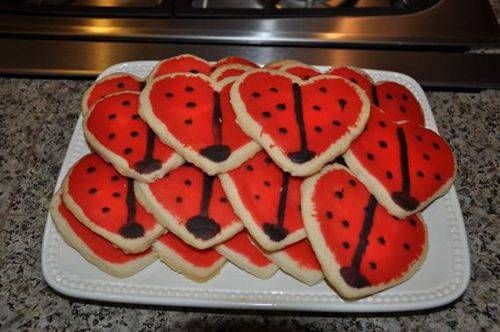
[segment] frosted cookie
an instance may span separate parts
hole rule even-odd
[[[452,151],[444,139],[434,132],[419,125],[411,122],[398,125],[391,122],[391,118],[386,116],[383,111],[374,107],[372,111],[367,127],[361,136],[352,143],[349,149],[344,155],[345,162],[351,170],[386,209],[392,214],[401,218],[408,216],[422,210],[430,203],[447,192],[451,186],[456,175],[456,162]]]
[[[204,174],[201,170],[189,164],[186,164],[171,172],[163,178],[151,184],[136,182],[136,195],[139,200],[158,220],[162,224],[191,246],[201,249],[205,249],[225,241],[243,229],[243,225],[239,220],[228,201],[218,178]]]
[[[153,245],[154,250],[156,251],[162,261],[171,268],[176,271],[197,282],[204,282],[214,277],[220,271],[226,260],[215,250],[210,248],[202,250],[194,248],[187,244],[170,232],[160,237]]]
[[[240,268],[262,279],[268,279],[277,271],[278,267],[264,255],[257,245],[254,244],[250,236],[246,231],[242,231],[233,237],[215,248],[217,251],[227,259]]]
[[[373,294],[398,284],[410,278],[420,267],[426,257],[427,247],[427,235],[426,228],[420,217],[416,215],[403,219],[398,219],[392,216],[381,206],[377,202],[376,198],[345,167],[338,165],[324,167],[320,173],[305,180],[302,186],[302,204],[304,221],[309,239],[326,278],[342,297],[353,299]]]
[[[367,73],[360,69],[351,67],[339,67],[331,68],[327,73],[343,77],[360,86],[366,93],[373,105],[380,107],[394,122],[400,123],[410,121],[423,126],[425,123],[422,107],[411,91],[400,83],[383,81],[375,83]]]
[[[134,75],[127,73],[117,73],[108,75],[93,83],[85,92],[82,99],[82,113],[84,117],[97,101],[104,97],[114,93],[130,91],[135,92],[140,92],[145,84],[141,79]]]
[[[193,55],[187,54],[184,54],[168,58],[161,61],[155,66],[149,75],[147,81],[149,82],[163,75],[175,73],[199,73],[203,74],[208,75],[212,72],[212,68],[209,62],[199,57]]]
[[[324,277],[319,263],[308,240],[305,239],[296,243],[292,244],[281,250],[270,253],[269,255],[274,262],[278,265],[280,269],[289,274],[298,280],[309,285],[313,285],[321,281]]]
[[[164,232],[164,228],[156,222],[155,218],[144,209],[135,199],[133,180],[122,176],[115,170],[113,166],[107,163],[95,154],[89,154],[77,161],[69,171],[62,185],[63,199],[66,206],[84,225],[122,249],[127,253],[138,253],[147,250],[155,239]]]
[[[258,68],[258,65],[257,65],[253,62],[244,58],[239,57],[235,56],[230,56],[221,59],[215,63],[214,68],[216,69],[222,66],[237,64],[237,65],[241,65],[253,68]]]
[[[84,119],[83,126],[85,136],[91,147],[103,158],[111,163],[122,175],[146,182],[150,182],[162,177],[169,171],[181,165],[185,161],[172,149],[161,142],[155,134],[141,118],[138,113],[139,103],[139,92],[124,92],[109,95],[97,101]]]
[[[72,247],[77,251],[89,262],[105,272],[116,277],[124,278],[135,274],[156,260],[156,255],[149,249],[139,254],[126,254],[121,250],[117,248],[109,241],[93,232],[77,220],[75,216],[67,209],[61,199],[61,192],[55,193],[50,206],[50,211],[52,219],[57,229],[66,243]]]
[[[289,63],[283,62],[279,68],[279,70],[289,73],[296,76],[305,81],[313,77],[317,76],[321,74],[321,72],[314,67],[306,64],[298,64],[293,61],[293,62]]]
[[[232,77],[237,77],[248,71],[255,69],[252,67],[239,64],[228,64],[216,68],[211,74],[210,77],[213,82],[219,82],[227,78]]]
[[[238,122],[243,130],[263,147],[274,161],[284,170],[296,176],[307,176],[320,170],[325,164],[344,152],[352,141],[361,133],[369,117],[370,103],[365,93],[356,85],[340,77],[325,75],[316,76],[304,82],[292,74],[262,69],[246,73],[238,78],[231,88],[231,100]]]
[[[266,153],[262,151],[238,168],[227,173],[219,175],[225,192],[236,212],[252,236],[262,248],[271,251],[283,248],[306,237],[300,210],[300,194],[301,178],[293,177],[288,173],[284,172],[272,162],[271,158]]]
[[[236,123],[233,109],[229,97],[230,90],[234,79],[229,78],[215,84],[206,75],[177,73],[160,77],[146,86],[141,95],[141,103],[140,114],[163,142],[172,147],[188,161],[201,168],[205,172],[211,175],[226,171],[237,167],[260,150],[260,146],[244,133]]]

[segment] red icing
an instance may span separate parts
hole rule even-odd
[[[234,56],[230,56],[222,59],[217,62],[214,66],[214,68],[217,68],[223,66],[221,65],[235,64],[239,64],[249,66],[255,68],[259,67],[254,63],[253,62],[243,58]]]
[[[349,126],[354,125],[360,114],[363,104],[360,97],[354,88],[342,79],[338,78],[323,78],[316,81],[301,83],[303,113],[307,142],[310,150],[314,151],[317,156],[331,146],[347,132]],[[292,88],[292,80],[285,76],[263,72],[257,72],[247,76],[240,86],[239,91],[242,99],[246,106],[248,114],[263,127],[263,132],[271,136],[276,145],[280,147],[284,153],[299,151],[301,146],[298,126],[294,110],[294,98]],[[339,100],[346,101],[342,111]],[[278,105],[283,105],[284,110],[280,110]]]
[[[240,255],[245,257],[253,264],[260,267],[264,267],[272,263],[253,242],[250,236],[247,231],[242,231],[233,237],[222,244],[224,246]]]
[[[425,201],[435,194],[455,173],[455,166],[453,153],[445,140],[433,131],[412,123],[408,123],[399,126],[404,132],[408,148],[408,157],[410,184],[410,195],[420,202]],[[359,161],[362,167],[369,171],[384,187],[390,193],[401,191],[403,186],[402,181],[400,145],[398,139],[397,130],[398,126],[392,123],[385,113],[373,106],[370,118],[364,132],[350,145],[350,150]],[[437,143],[437,148],[432,145]]]
[[[95,154],[89,154],[80,159],[73,167],[68,175],[68,193],[89,219],[99,227],[114,234],[120,235],[119,230],[127,221],[128,210],[126,200],[128,188],[128,179],[120,175],[111,165],[107,163]],[[153,216],[147,212],[140,204],[136,202],[136,222],[144,227],[145,232],[154,228],[157,223]]]
[[[180,167],[172,171],[165,177],[150,184],[149,187],[157,201],[176,218],[179,224],[185,224],[189,218],[199,214],[201,205],[204,173],[198,168],[188,164]],[[238,218],[235,214],[224,193],[219,179],[216,176],[213,183],[212,194],[209,203],[208,216],[216,221],[219,225],[222,231],[227,227],[239,222]]]
[[[285,71],[298,77],[304,80],[308,80],[310,78],[318,75],[321,74],[319,71],[313,68],[304,66],[291,66],[293,67],[286,68]]]
[[[244,72],[245,74],[245,70],[237,68],[229,68],[231,69],[224,70],[217,78],[217,82],[219,82],[226,78],[230,77],[234,77],[242,75]]]
[[[204,60],[200,58],[189,55],[181,55],[181,56],[169,58],[162,61],[157,65],[153,74],[153,79],[166,74],[186,72],[197,73],[208,75],[211,73],[212,69],[209,63]]]
[[[304,238],[304,240],[294,243],[281,250],[285,254],[291,259],[297,263],[301,268],[311,270],[317,270],[321,271],[321,267],[316,257],[308,240]]]
[[[173,234],[174,233],[169,232],[161,236],[158,240],[165,246],[172,250],[180,256],[186,261],[197,267],[205,268],[209,268],[220,260],[222,256],[213,249],[198,249],[191,246],[182,241],[182,240]]]
[[[277,219],[282,180],[284,172],[272,162],[268,155],[263,150],[237,168],[227,173],[235,184],[236,188],[244,206],[250,213],[253,219],[262,230],[264,223],[276,223]],[[297,177],[290,177],[286,199],[284,223],[283,224],[290,234],[296,231],[303,229],[303,222],[300,209],[300,187],[302,183],[302,179]]]
[[[106,97],[98,102],[93,109],[87,121],[87,127],[94,137],[105,147],[126,160],[132,168],[145,157],[146,152],[149,126],[138,116],[139,93],[123,93]],[[160,160],[162,163],[166,163],[172,156],[174,152],[171,148],[162,143],[155,134],[153,158]]]
[[[351,266],[354,254],[359,243],[360,234],[365,218],[365,209],[371,196],[367,189],[355,177],[343,170],[333,170],[322,175],[316,184],[312,197],[315,207],[317,221],[328,248],[341,268]],[[398,219],[388,214],[384,208],[376,204],[372,227],[368,236],[368,244],[362,256],[359,271],[369,282],[373,286],[390,281],[395,278],[399,278],[408,270],[410,266],[420,258],[426,245],[426,230],[420,218],[416,215],[403,219]],[[342,199],[337,194],[338,192],[342,192]]]
[[[87,106],[89,109],[100,99],[104,97],[113,93],[129,91],[141,92],[141,82],[136,77],[131,75],[123,74],[118,77],[112,78],[105,78],[99,81],[94,84],[90,93],[87,100]]]
[[[126,263],[147,255],[151,253],[151,248],[139,254],[126,254],[121,250],[116,248],[112,243],[93,232],[77,220],[74,216],[66,207],[62,201],[61,201],[58,208],[59,212],[62,216],[67,224],[80,240],[84,242],[87,247],[97,256],[101,259],[111,263],[120,264]]]
[[[384,112],[396,122],[407,121],[411,121],[417,124],[424,125],[425,121],[421,106],[412,93],[412,92],[402,85],[394,82],[384,82],[377,84],[376,90],[378,105]]]
[[[208,146],[216,144],[216,138],[214,132],[213,116],[215,99],[214,94],[215,90],[207,79],[200,76],[194,77],[181,74],[176,76],[162,79],[154,83],[149,96],[153,112],[158,119],[166,126],[169,132],[185,145],[189,146],[197,152]],[[222,115],[222,144],[229,146],[233,151],[252,141],[242,131],[235,121],[235,115],[230,102],[229,93],[232,83],[228,83],[220,93],[220,104]]]
[[[371,102],[373,102],[372,97],[372,90],[373,82],[370,77],[366,73],[361,70],[348,67],[338,67],[330,69],[327,73],[328,74],[339,76],[349,80],[354,83],[360,86],[365,92]]]

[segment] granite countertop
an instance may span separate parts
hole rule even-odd
[[[0,82],[0,217],[0,329],[33,328],[39,329],[76,327],[81,328],[102,328],[106,327],[140,329],[167,328],[197,330],[239,329],[245,331],[261,327],[266,330],[320,330],[365,328],[370,330],[395,329],[464,330],[499,329],[499,260],[500,254],[498,218],[500,204],[498,190],[499,138],[500,91],[485,91],[477,93],[455,93],[433,92],[427,93],[441,133],[449,142],[457,155],[459,170],[455,184],[462,207],[469,240],[472,267],[470,284],[463,296],[450,305],[428,311],[391,314],[344,314],[210,310],[183,308],[136,306],[91,302],[62,296],[51,290],[42,277],[40,260],[42,237],[49,202],[62,161],[80,110],[80,97],[91,81],[23,79],[2,78]]]

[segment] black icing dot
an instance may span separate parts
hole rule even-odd
[[[113,175],[111,178],[112,181],[115,182],[119,180],[121,178],[117,175]]]
[[[108,139],[114,139],[116,135],[117,134],[112,133],[108,135]]]
[[[111,195],[113,195],[113,197],[117,198],[121,196],[122,195],[118,192],[115,192]]]
[[[117,85],[117,87],[121,89],[125,88],[125,84],[123,82],[119,82]]]
[[[268,187],[272,186],[271,185],[270,181],[265,180],[263,183],[264,183],[264,186]]]
[[[124,149],[124,154],[127,155],[131,153],[132,153],[133,149],[132,151],[132,148],[128,147]]]
[[[196,74],[199,73],[199,70],[193,69],[192,70],[191,68],[190,73]]]
[[[259,98],[261,96],[259,92],[253,92],[252,95],[254,98]]]
[[[253,171],[253,169],[254,169],[252,165],[247,165],[246,168],[248,171]]]
[[[416,220],[412,218],[411,219],[410,217],[409,222],[411,226],[416,226]]]
[[[274,93],[277,93],[278,91],[278,89],[274,87],[271,87],[269,90]]]
[[[339,105],[342,111],[344,109],[346,104],[347,104],[347,101],[346,100],[341,98],[341,99],[338,100]]]
[[[123,102],[122,100],[122,105],[125,106],[130,106],[130,104],[131,104],[129,100],[124,100]]]
[[[109,213],[110,212],[110,208],[108,207],[103,207],[102,210],[103,213]]]
[[[96,188],[92,188],[88,190],[89,194],[94,194],[98,191],[97,190]]]
[[[440,174],[435,174],[434,178],[436,179],[434,180],[441,181],[442,177],[441,178]]]
[[[386,171],[386,178],[391,179],[393,178],[393,175],[391,171]]]
[[[419,170],[418,172],[417,170],[417,176],[420,177],[424,177],[424,173],[423,172]]]
[[[384,237],[378,237],[377,240],[378,243],[382,245],[385,245],[386,241],[385,241]]]
[[[271,117],[271,113],[267,111],[263,111],[265,112],[262,112],[262,116],[265,118],[269,118]]]
[[[367,159],[372,160],[376,159],[375,158],[375,156],[371,153],[367,153]]]
[[[355,187],[357,184],[355,180],[353,179],[349,179],[348,183],[352,186]]]
[[[224,197],[220,197],[219,201],[222,203],[227,203],[228,201],[228,199],[227,198],[223,196]]]
[[[287,129],[282,127],[280,129],[279,127],[279,132],[282,134],[287,134]]]
[[[168,98],[172,98],[174,96],[173,93],[169,92],[168,92],[164,95]]]
[[[402,113],[406,113],[407,112],[406,107],[405,109],[402,105],[400,106],[400,110]]]
[[[434,141],[432,145],[434,149],[439,150],[440,148],[439,144],[435,142]]]
[[[284,103],[280,103],[276,105],[276,109],[280,111],[282,111],[286,110],[286,105]]]
[[[423,156],[424,159],[426,160],[430,160],[430,156],[428,154],[424,153]]]
[[[415,136],[417,140],[421,142],[422,141],[423,141],[422,137],[419,135],[417,135]]]
[[[254,194],[254,198],[257,200],[260,200],[261,196],[260,198],[260,195],[256,194],[255,196]]]
[[[186,86],[185,89],[185,91],[189,93],[194,91],[194,88],[191,86]]]
[[[385,128],[386,128],[387,125],[386,124],[384,121],[379,121],[378,123],[380,127]]]
[[[267,157],[264,159],[265,163],[270,164],[272,163],[272,159],[269,157]]]
[[[405,250],[410,250],[410,245],[408,243],[404,243],[403,246]]]
[[[192,101],[186,103],[186,105],[187,108],[194,108],[196,107],[196,103],[194,102],[190,102]]]
[[[140,118],[139,114],[134,114],[133,116],[132,114],[132,119],[135,120],[139,120]]]
[[[193,122],[193,120],[189,118],[187,119],[185,119],[184,122],[186,125],[191,125]]]
[[[375,270],[377,267],[376,263],[374,262],[370,262],[369,265],[372,270]]]
[[[96,170],[96,168],[92,166],[91,166],[87,168],[87,173],[88,173],[90,174],[95,172]]]
[[[317,105],[314,105],[313,108],[314,111],[320,111],[321,109],[321,107]]]
[[[342,245],[344,249],[349,249],[350,248],[350,244],[347,242],[342,242]]]
[[[381,148],[387,148],[387,143],[385,141],[381,140],[382,141],[378,141],[380,142],[378,143]]]
[[[393,100],[393,96],[390,94],[386,94],[386,98],[392,100]]]
[[[403,100],[407,101],[408,100],[408,96],[405,94],[402,95]]]
[[[315,126],[314,129],[316,132],[321,133],[322,132],[322,128],[318,126]]]
[[[177,196],[176,198],[176,202],[178,203],[182,203],[183,202],[183,198],[181,196]]]
[[[333,122],[332,120],[332,125],[336,126],[337,127],[341,125],[341,123],[339,121],[335,120]]]
[[[325,87],[320,87],[319,90],[320,92],[325,93],[327,92],[327,88]]]
[[[342,225],[344,228],[348,228],[349,227],[349,223],[348,220],[342,220]]]
[[[131,137],[136,137],[140,134],[136,131],[132,131],[130,134]]]
[[[108,118],[108,119],[112,120],[116,118],[116,114],[113,113],[109,115]]]
[[[332,219],[333,217],[333,213],[330,211],[326,211],[325,213],[325,217],[328,219]]]
[[[184,184],[187,186],[191,186],[192,183],[191,180],[187,179],[184,181]]]
[[[334,194],[336,198],[341,199],[345,196],[344,195],[343,190],[339,191],[336,191]]]

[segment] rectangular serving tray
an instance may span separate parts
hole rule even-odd
[[[42,270],[47,283],[58,292],[73,297],[106,301],[145,304],[219,308],[349,312],[389,312],[424,309],[444,305],[458,298],[464,291],[469,281],[470,269],[469,251],[462,214],[454,186],[445,196],[437,200],[422,213],[430,234],[428,256],[421,268],[410,280],[378,294],[356,301],[345,301],[324,281],[314,286],[308,286],[279,271],[269,280],[261,280],[227,263],[216,277],[205,283],[196,283],[171,270],[159,260],[132,277],[121,279],[110,276],[93,266],[62,240],[49,215],[45,227],[42,251]],[[405,85],[416,97],[423,107],[427,128],[437,131],[434,118],[423,90],[415,80],[403,74],[392,72],[366,70],[375,81],[391,80]],[[89,152],[82,130],[82,117],[77,122],[56,185],[57,190],[70,167],[81,157]],[[100,77],[117,72],[127,72],[145,78],[157,61],[138,61],[118,64],[106,69]],[[328,69],[318,65],[320,71]]]

